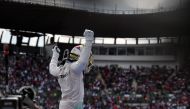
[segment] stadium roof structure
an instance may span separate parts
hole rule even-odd
[[[10,30],[11,34],[15,36],[20,36],[18,35],[28,37],[35,37],[33,36],[37,37],[35,36],[39,37],[44,35],[45,34],[35,32],[27,31],[22,31],[14,30]]]
[[[165,36],[186,36],[190,35],[190,30],[189,32],[190,24],[190,15],[188,11],[189,7],[185,6],[177,10],[172,11],[168,12],[163,12],[144,14],[137,14],[133,15],[119,14],[121,15],[113,14],[106,14],[102,13],[88,12],[83,10],[79,10],[63,8],[51,6],[46,6],[34,4],[27,4],[21,3],[0,1],[0,11],[1,15],[0,20],[0,28],[4,28],[18,30],[29,31],[33,31],[43,33],[59,34],[66,35],[77,36],[81,36],[85,28],[92,29],[95,33],[95,37],[153,37],[160,36],[158,37]]]

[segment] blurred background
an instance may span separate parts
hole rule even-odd
[[[82,34],[86,28],[94,31],[95,35],[95,41],[92,50],[94,61],[94,65],[91,71],[84,76],[85,90],[84,109],[189,109],[190,99],[190,44],[190,29],[189,0],[110,0],[0,0],[0,7],[0,90],[5,90],[5,86],[8,84],[8,94],[16,94],[18,89],[23,86],[32,86],[36,93],[36,95],[34,99],[42,109],[58,109],[59,101],[61,96],[61,92],[56,78],[50,75],[49,70],[49,65],[52,54],[51,50],[56,43],[61,49],[60,58],[61,61],[64,49],[70,49],[76,45],[84,44],[85,40]]]

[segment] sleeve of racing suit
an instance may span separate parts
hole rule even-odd
[[[55,47],[51,50],[53,51],[53,55],[50,62],[49,67],[49,71],[51,75],[55,76],[59,76],[59,72],[60,70],[58,66],[57,67],[58,63],[59,53],[57,52],[56,51],[57,48]]]
[[[75,62],[71,64],[71,71],[77,74],[78,74],[82,73],[85,69],[88,63],[91,51],[92,46],[92,42],[91,41],[87,41],[89,42],[86,42],[82,50],[79,58],[78,61]]]

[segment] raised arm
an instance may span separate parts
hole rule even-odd
[[[56,65],[58,65],[58,61],[60,49],[56,46],[52,49],[53,54],[49,65],[49,70],[50,74],[52,74],[54,76],[59,76],[59,67]]]
[[[72,72],[79,74],[83,72],[86,68],[89,61],[89,59],[91,52],[92,44],[94,40],[94,32],[90,30],[88,30],[86,29],[83,35],[84,35],[86,41],[82,50],[80,54],[80,55],[79,59],[75,62],[71,64],[71,68]]]

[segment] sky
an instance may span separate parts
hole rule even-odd
[[[16,44],[17,40],[17,37],[15,36],[14,35],[12,39],[10,42],[11,36],[10,30],[6,29],[0,29],[0,36],[2,36],[1,43],[10,44],[8,43],[15,44]],[[30,39],[29,46],[36,46],[37,41],[37,37],[34,37]],[[38,46],[43,47],[44,41],[43,42],[43,37],[42,35],[39,39],[39,43]],[[29,38],[27,37],[23,37],[22,42],[26,42],[25,43],[29,41]]]
[[[6,43],[6,44],[10,43],[12,44],[16,44],[17,40],[17,37],[15,36],[13,36],[12,41],[10,41],[11,37],[11,34],[8,29],[0,29],[0,36],[2,35],[2,38],[1,43]],[[73,43],[73,41],[72,36],[62,35],[55,35],[55,42],[60,41],[58,42],[67,43]],[[100,44],[114,44],[114,38],[109,38],[97,37],[99,38],[95,38],[95,43]],[[134,38],[117,38],[116,43],[119,44],[127,44],[125,43],[132,44],[136,44],[136,39]],[[84,44],[85,42],[85,38],[81,36],[75,36],[74,43],[77,44]],[[37,37],[34,37],[30,38],[29,46],[36,46],[37,41]],[[44,43],[43,37],[42,35],[39,39],[39,43],[38,46],[43,47]],[[46,34],[45,39],[45,43],[48,39],[48,43],[50,43],[50,42],[49,38],[54,36],[51,34]],[[23,37],[22,41],[23,43],[27,43],[29,40],[29,38],[27,37]],[[3,33],[3,35],[1,34]]]
[[[138,44],[157,44],[158,42],[158,41],[157,37],[151,37],[153,38],[147,37],[146,39],[146,37],[135,39],[137,38],[116,38],[116,42],[111,36],[110,38],[106,37],[107,38],[101,37],[96,37],[94,43],[99,44],[114,44],[115,41],[117,45],[118,44],[129,44],[135,45],[137,43],[136,39],[137,41],[138,39]],[[11,36],[11,34],[8,29],[0,29],[0,36],[2,36],[2,39],[0,43],[10,44],[8,43],[10,43],[15,45],[17,42],[17,36],[13,36],[11,41],[10,42]],[[73,38],[72,36],[64,35],[55,35],[55,42],[66,43],[73,43]],[[75,36],[74,39],[74,43],[77,44],[84,44],[85,42],[85,37],[81,36]],[[175,38],[173,37],[162,37],[158,40],[161,40],[161,42],[166,43],[170,42]],[[30,39],[29,46],[36,46],[37,40],[39,38],[35,37],[31,37]],[[50,38],[54,36],[51,34],[46,34],[45,37],[45,44],[49,44],[50,42]],[[43,47],[44,45],[44,36],[40,36],[39,39],[38,47]],[[29,38],[27,37],[23,37],[22,42],[23,43],[27,43],[29,40]],[[23,44],[23,46],[26,46],[26,44]],[[2,34],[3,32],[3,36]]]

